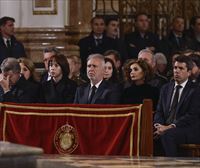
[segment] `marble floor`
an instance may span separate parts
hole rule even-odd
[[[44,156],[38,157],[36,162],[37,168],[90,168],[169,168],[173,167],[190,168],[200,168],[200,158],[177,158],[155,157],[131,157],[133,158],[127,157],[114,157],[88,156],[77,156],[55,155],[53,156]]]

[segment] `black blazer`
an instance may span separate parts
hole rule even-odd
[[[91,104],[118,104],[120,101],[120,94],[118,90],[108,82],[103,80],[96,92],[92,100]],[[79,87],[76,92],[74,103],[77,104],[88,104],[88,100],[90,88],[91,86],[90,84],[86,84]]]
[[[56,83],[52,80],[43,82],[42,85],[41,94],[41,98],[42,102],[47,103],[57,103],[55,104],[73,103],[76,90],[77,86],[76,82],[73,81],[67,78],[63,78],[57,83]]]
[[[108,37],[103,34],[102,43],[100,45],[96,46],[95,40],[92,33],[90,35],[81,39],[80,40],[78,44],[80,48],[80,55],[82,62],[82,69],[85,70],[86,66],[87,57],[91,54],[99,53],[102,54],[106,51],[111,49],[119,51],[117,50],[119,50],[117,42],[113,39],[109,37]]]
[[[138,56],[139,51],[146,48],[147,47],[155,47],[155,52],[157,52],[159,43],[159,39],[157,35],[151,32],[147,32],[143,38],[138,31],[134,31],[136,32],[129,33],[125,35],[125,41],[128,57],[127,55],[127,59],[135,58],[139,57]]]
[[[177,107],[176,112],[176,120],[174,124],[176,124],[177,127],[185,127],[191,124],[194,118],[192,117],[196,116],[194,114],[190,114],[191,105],[193,96],[194,96],[196,85],[190,81],[188,81],[185,87],[182,92],[182,94]],[[176,82],[172,81],[167,84],[163,86],[161,90],[160,97],[157,108],[154,118],[154,123],[158,123],[166,125],[165,124],[165,123],[169,115],[170,111],[169,112],[171,100],[174,89],[175,83]]]
[[[184,33],[180,39],[179,45],[177,39],[173,32],[170,32],[168,36],[164,37],[161,41],[160,46],[160,51],[165,54],[168,59],[168,62],[172,62],[171,61],[172,54],[178,51],[183,51],[187,49],[188,48],[185,36],[185,35]]]
[[[22,75],[18,81],[17,81],[16,85],[14,85],[10,91],[2,95],[2,102],[7,102],[24,103],[34,103],[39,102],[39,91],[40,85],[38,83],[27,80],[26,80]]]
[[[12,57],[17,58],[24,57],[26,56],[24,47],[22,43],[16,40],[16,39],[13,35],[11,38],[11,52],[10,52],[5,44],[2,36],[0,34],[0,65],[4,59],[8,57]]]

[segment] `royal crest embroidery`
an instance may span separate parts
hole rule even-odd
[[[54,144],[59,153],[64,154],[69,154],[73,152],[78,146],[78,138],[77,133],[75,129],[75,128],[68,124],[64,125],[57,130],[55,135],[54,138]]]

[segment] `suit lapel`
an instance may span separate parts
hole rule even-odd
[[[188,95],[191,90],[191,86],[190,88],[191,84],[191,82],[188,81],[182,92],[178,105],[176,110],[178,113],[179,109],[184,101],[186,96]]]
[[[175,83],[173,82],[171,82],[169,86],[169,91],[168,89],[169,92],[165,94],[167,94],[166,107],[168,108],[166,108],[169,114],[170,109],[171,99],[173,94]]]
[[[97,98],[101,96],[103,91],[104,91],[105,81],[102,81],[100,85],[99,86],[99,87],[96,92],[91,102],[91,104],[95,104],[95,103],[97,99]]]
[[[83,102],[83,104],[88,104],[88,99],[90,87],[90,84],[89,84],[84,88],[84,92],[82,93],[84,93],[82,98]]]
[[[5,43],[4,42],[3,37],[0,36],[0,42],[1,46],[7,47]]]

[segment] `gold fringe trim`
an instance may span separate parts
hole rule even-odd
[[[30,106],[16,105],[0,103],[0,107],[14,108],[19,109],[17,108],[24,109],[29,109],[42,110],[40,111],[45,110],[68,110],[81,111],[79,110],[84,111],[102,111],[100,112],[105,111],[118,111],[127,110],[140,109],[140,107],[141,105],[136,106],[124,107],[116,107],[100,108],[101,107],[96,108],[92,108],[78,107],[56,107],[52,106],[52,107],[34,106]]]
[[[3,131],[3,141],[7,140],[6,139],[6,128],[7,114],[21,115],[46,116],[66,116],[85,117],[107,118],[114,117],[112,118],[121,117],[125,117],[132,116],[132,120],[130,132],[130,150],[129,155],[132,156],[133,156],[133,141],[134,129],[135,116],[134,112],[130,112],[126,114],[86,114],[66,113],[48,113],[28,112],[18,112],[7,110],[4,111]],[[7,107],[16,108],[27,109],[50,110],[62,110],[89,111],[119,111],[128,110],[139,109],[138,117],[138,121],[137,140],[137,154],[135,155],[139,156],[140,137],[141,117],[142,104],[138,106],[125,107],[113,108],[103,108],[99,109],[95,108],[73,107],[42,107],[28,106],[16,105],[4,104],[0,103],[0,107]]]

